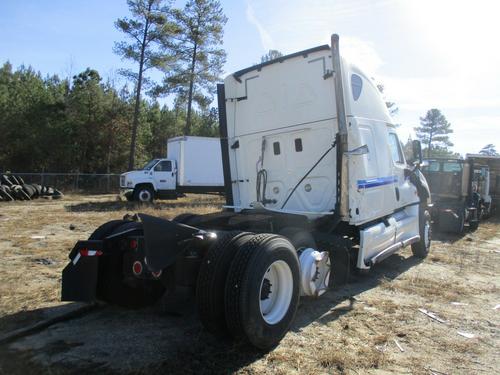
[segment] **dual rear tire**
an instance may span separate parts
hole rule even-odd
[[[229,232],[212,246],[201,266],[197,288],[198,311],[202,322],[209,331],[219,334],[228,334],[263,350],[269,350],[276,346],[287,332],[293,320],[298,306],[300,293],[300,273],[297,253],[293,245],[283,237],[271,234],[256,234]]]

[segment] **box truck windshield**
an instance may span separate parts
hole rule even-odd
[[[146,164],[143,168],[143,170],[149,170],[160,160],[158,159],[154,159],[152,160]]]

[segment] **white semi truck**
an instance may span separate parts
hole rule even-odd
[[[331,46],[325,45],[286,56],[239,71],[227,77],[218,88],[219,115],[226,196],[226,204],[221,212],[199,215],[185,213],[170,221],[140,213],[132,220],[117,220],[102,224],[87,241],[78,241],[70,255],[71,261],[63,271],[62,300],[86,301],[98,299],[122,305],[138,305],[152,303],[163,297],[163,305],[175,309],[181,295],[187,291],[195,295],[199,316],[208,331],[232,335],[265,351],[276,346],[288,330],[294,318],[301,296],[321,296],[327,289],[346,282],[351,272],[367,270],[405,246],[409,246],[416,257],[426,257],[432,240],[429,211],[430,193],[425,179],[418,169],[421,158],[420,142],[414,142],[415,164],[407,164],[392,120],[376,86],[364,72],[339,56],[339,37],[333,34]]]
[[[167,143],[167,158],[152,159],[141,170],[126,172],[120,176],[120,187],[122,192],[128,200],[134,200],[142,202],[149,202],[156,198],[174,198],[183,193],[199,193],[224,192],[224,183],[221,154],[221,144],[218,138],[186,136],[169,139]]]

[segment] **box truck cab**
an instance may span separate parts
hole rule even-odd
[[[224,182],[222,168],[220,139],[216,138],[205,137],[183,136],[167,140],[167,158],[160,158],[151,160],[140,170],[128,172],[121,175],[120,180],[120,188],[127,199],[145,202],[149,202],[156,198],[176,198],[179,194],[190,193],[222,192],[224,188]]]
[[[151,201],[155,198],[170,198],[176,196],[177,177],[176,176],[176,161],[167,159],[153,159],[146,164],[141,170],[127,172],[121,175],[120,180],[120,187],[128,200],[135,200],[143,202],[147,202]]]

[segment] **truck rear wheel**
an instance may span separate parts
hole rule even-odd
[[[251,237],[249,241],[239,248],[231,265],[225,289],[225,313],[227,326],[234,337],[243,339],[260,349],[269,350],[277,345],[287,332],[294,318],[298,306],[300,295],[300,273],[298,257],[295,249],[289,241],[280,236],[269,234],[259,234]]]
[[[419,258],[425,258],[428,254],[430,249],[431,243],[432,234],[431,223],[431,217],[429,212],[425,208],[420,208],[419,219],[419,230],[420,240],[417,242],[412,244],[411,247],[413,255]]]
[[[473,210],[471,210],[469,212],[469,220],[468,218],[469,224],[469,229],[472,231],[474,231],[478,229],[480,217],[480,214],[477,208]]]
[[[458,218],[456,222],[455,231],[456,233],[461,234],[464,232],[465,226],[465,221],[467,214],[465,208],[462,208],[458,213]]]
[[[207,330],[217,335],[224,335],[228,333],[225,316],[224,299],[225,286],[228,272],[237,249],[245,244],[251,238],[252,233],[233,231],[224,233],[210,248],[201,265],[198,277],[196,293],[197,305],[199,316],[202,323]]]
[[[135,188],[134,193],[134,199],[135,201],[144,202],[152,202],[154,198],[154,192],[153,190],[150,186],[144,185]]]
[[[99,299],[110,304],[127,307],[139,307],[151,305],[157,301],[163,294],[165,290],[164,286],[157,280],[150,280],[134,279],[132,284],[125,281],[123,272],[124,266],[124,252],[120,250],[101,257],[99,260],[99,270],[96,294]],[[124,221],[121,225],[113,225],[114,229],[103,235],[104,227],[101,233],[101,239],[126,230],[136,227],[138,232],[143,230],[140,223]],[[95,231],[98,232],[102,227]]]

